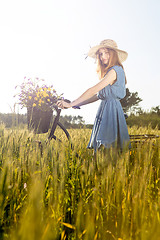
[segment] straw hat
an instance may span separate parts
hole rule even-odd
[[[101,41],[100,44],[91,48],[90,49],[88,53],[88,56],[94,58],[96,58],[97,51],[102,48],[107,48],[115,50],[117,52],[120,62],[122,62],[126,60],[128,55],[128,53],[122,50],[118,49],[118,47],[115,41],[108,39]]]

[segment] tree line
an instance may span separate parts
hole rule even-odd
[[[124,112],[125,113],[129,115],[128,119],[126,120],[128,125],[133,126],[135,123],[135,125],[144,124],[144,125],[152,123],[153,127],[155,127],[158,125],[159,130],[160,128],[160,106],[152,107],[149,113],[145,113],[138,104],[143,100],[138,96],[138,92],[130,92],[128,88],[126,90],[126,94],[125,98],[121,100],[121,102]],[[3,114],[5,113],[0,113],[0,123],[5,125],[6,129],[15,126],[26,125],[27,123],[27,114],[19,114],[11,113]],[[81,127],[85,125],[86,126],[87,127],[92,128],[92,125],[88,124],[87,126],[82,116],[78,115],[79,116],[66,115],[64,116],[60,116],[60,122],[67,128],[79,128]]]

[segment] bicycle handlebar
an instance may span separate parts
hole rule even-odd
[[[55,103],[54,105],[51,106],[54,108],[57,112],[59,108],[58,107]],[[68,103],[72,102],[71,101],[67,99],[64,99],[62,100]],[[72,108],[76,109],[80,109],[80,107],[78,106],[73,106]]]
[[[78,106],[73,106],[72,108],[76,109],[80,109],[80,107]],[[67,99],[64,99],[65,102],[70,103],[71,101]]]

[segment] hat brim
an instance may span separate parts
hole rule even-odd
[[[90,49],[88,53],[88,56],[94,58],[98,57],[97,56],[97,53],[99,49],[103,48],[107,48],[115,50],[117,52],[119,60],[121,61],[119,62],[124,62],[127,58],[128,57],[128,53],[125,51],[112,47],[105,45],[107,46],[102,45],[98,45],[96,46],[95,46],[91,48]]]

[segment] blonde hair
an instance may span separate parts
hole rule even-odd
[[[97,68],[96,70],[100,80],[104,77],[107,72],[109,68],[113,67],[115,65],[121,66],[123,69],[123,66],[121,62],[119,60],[118,55],[116,51],[112,49],[106,48],[108,50],[109,54],[109,61],[107,65],[104,65],[101,60],[100,58],[99,51],[97,53]],[[125,83],[127,83],[126,78],[125,76]]]

